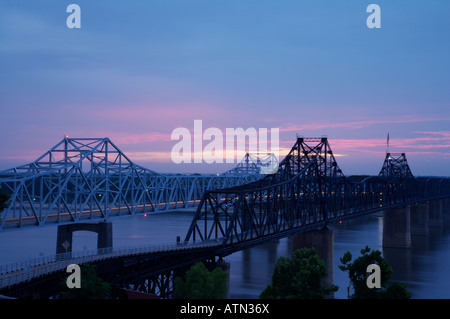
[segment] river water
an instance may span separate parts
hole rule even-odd
[[[393,269],[392,280],[406,283],[408,290],[412,292],[412,298],[441,298],[450,299],[450,277],[448,273],[450,268],[450,226],[447,221],[443,227],[430,228],[430,236],[412,236],[412,247],[408,249],[382,248],[383,215],[382,213],[357,218],[329,226],[334,232],[334,282],[340,288],[333,296],[337,299],[347,298],[348,274],[339,270],[340,259],[346,251],[350,251],[355,258],[360,255],[360,250],[366,246],[382,251],[384,257],[387,258]],[[263,289],[270,283],[273,267],[280,256],[290,257],[290,238],[284,238],[238,252],[224,258],[230,263],[229,298],[257,298]],[[183,240],[191,222],[193,210],[173,212],[113,218],[113,247],[120,247],[174,243],[178,235]],[[5,264],[55,253],[57,227],[51,225],[40,228],[0,232],[0,264]],[[83,231],[74,232],[73,251],[96,249],[96,234]]]

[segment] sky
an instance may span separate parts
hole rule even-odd
[[[0,169],[6,169],[33,161],[65,137],[108,137],[133,161],[155,171],[164,172],[221,173],[236,164],[175,164],[171,158],[171,151],[177,141],[171,140],[171,133],[182,126],[193,132],[195,120],[202,120],[203,128],[217,128],[225,132],[226,128],[278,128],[280,133],[280,157],[286,154],[295,142],[297,134],[307,137],[327,136],[343,174],[379,174],[386,152],[386,138],[389,131],[391,152],[405,152],[414,175],[450,176],[450,18],[450,2],[446,0],[423,1],[339,0],[103,0],[0,0]],[[371,29],[366,26],[367,6],[375,2],[381,9],[381,28]],[[66,8],[73,2],[81,8],[81,28],[68,29]]]

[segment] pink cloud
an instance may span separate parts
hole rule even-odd
[[[117,106],[105,112],[104,110],[100,110],[98,116],[121,121],[132,121],[136,122],[147,121],[148,123],[159,124],[163,124],[167,126],[166,124],[177,125],[177,122],[193,122],[194,119],[198,119],[219,118],[227,113],[222,107],[211,104],[203,103],[188,102],[177,105],[167,105],[163,104],[159,105],[152,103],[148,105]]]
[[[334,128],[361,129],[369,126],[378,124],[401,123],[427,122],[442,121],[449,121],[450,119],[449,117],[435,117],[413,116],[406,116],[408,117],[394,118],[366,118],[356,119],[349,121],[344,122],[328,121],[310,123],[302,124],[289,124],[284,126],[280,128],[280,132],[286,132],[293,131],[298,132],[314,130],[320,130]]]
[[[146,143],[163,142],[171,142],[171,134],[169,133],[158,132],[140,133],[133,133],[119,132],[121,133],[110,132],[112,133],[105,136],[109,136],[113,143],[115,143],[118,147],[119,145],[138,144]]]
[[[445,137],[450,138],[450,131],[419,131],[415,131],[412,133],[428,134],[433,135],[437,135]]]
[[[108,137],[133,160],[140,161],[171,164],[171,150],[176,141],[171,140],[172,130],[177,127],[184,126],[192,132],[193,128],[193,117],[188,117],[185,124],[168,124],[162,121],[158,121],[162,127],[153,127],[147,131],[133,132],[108,128],[89,131],[88,135],[82,128],[68,134],[74,137]],[[401,137],[390,137],[390,152],[404,152],[408,154],[427,154],[437,156],[450,156],[450,131],[413,131],[414,136],[409,138]],[[329,142],[333,151],[336,156],[368,157],[384,153],[386,149],[386,138],[329,138]],[[380,123],[403,123],[448,120],[447,118],[427,117],[406,117],[408,118],[354,120],[341,123],[323,122],[316,124],[289,125],[281,126],[280,131],[288,132],[292,131],[319,130],[329,127],[355,129],[365,125],[367,126]],[[22,163],[32,161],[56,144],[60,139],[58,138],[42,148],[36,149],[36,146],[23,152],[16,149],[3,152],[0,157],[2,161]],[[173,112],[175,112],[176,108],[168,108],[155,111],[140,107],[124,110],[113,110],[108,116],[119,119],[123,116],[133,117],[160,116],[165,119]],[[280,140],[280,157],[284,157],[288,153],[296,139],[289,137]],[[215,109],[206,110],[199,105],[193,112],[194,116],[204,111],[208,114],[215,114]],[[211,126],[209,121],[204,121],[204,129]],[[177,119],[184,120],[180,113],[175,115]],[[49,141],[49,135],[44,138]]]

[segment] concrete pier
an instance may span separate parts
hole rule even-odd
[[[442,200],[443,203],[442,206],[442,212],[444,223],[450,223],[450,198],[448,197]]]
[[[387,210],[384,212],[383,225],[383,247],[411,248],[411,236],[410,213],[410,207],[408,206],[406,207],[396,208]]]
[[[97,223],[79,223],[62,225],[58,225],[56,250],[56,254],[72,252],[72,246],[73,232],[78,231],[90,231],[98,233],[97,246],[98,249],[111,247],[113,246],[112,223],[110,222],[99,222]]]
[[[317,251],[320,258],[324,261],[326,268],[327,272],[327,276],[322,283],[325,285],[330,285],[334,284],[334,231],[327,228],[322,229],[310,231],[293,235],[290,238],[290,253],[292,254],[295,250],[303,248],[309,248],[314,247]],[[331,293],[327,298],[334,298],[334,293]]]
[[[429,216],[429,226],[434,227],[442,227],[443,225],[443,200],[432,200],[434,201],[430,201]]]
[[[429,219],[429,205],[428,201],[423,203],[419,203],[411,205],[410,210],[411,235],[429,236],[429,227],[428,223]]]

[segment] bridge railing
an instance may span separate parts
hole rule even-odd
[[[163,244],[148,246],[139,246],[115,248],[105,248],[50,255],[19,262],[7,264],[0,266],[0,289],[18,283],[30,280],[30,279],[65,269],[70,264],[82,264],[110,258],[136,255],[148,253],[175,250],[182,250],[203,247],[203,248],[217,246],[222,244],[218,241],[211,240],[211,241],[200,242],[193,244],[178,243],[174,244]]]
[[[72,252],[50,255],[35,258],[31,258],[27,260],[22,260],[17,262],[6,264],[0,266],[0,275],[8,274],[20,271],[30,271],[32,268],[52,263],[59,261],[64,261],[64,260],[80,258],[92,255],[99,254],[111,253],[113,250],[112,246],[108,248],[104,248]]]

